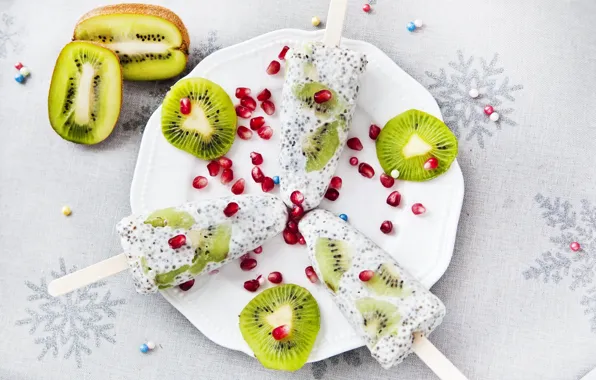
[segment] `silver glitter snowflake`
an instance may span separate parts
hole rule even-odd
[[[342,358],[344,363],[351,366],[356,367],[360,366],[362,362],[359,351],[357,350],[351,350],[353,351],[348,351],[336,356],[332,357],[328,359],[316,362],[311,365],[312,374],[315,379],[320,380],[324,378],[330,366],[338,366]]]
[[[480,147],[484,148],[484,137],[492,137],[495,130],[500,130],[503,124],[514,126],[518,124],[511,118],[514,109],[507,105],[515,100],[512,93],[522,89],[523,85],[509,85],[509,78],[502,76],[504,69],[497,66],[498,54],[495,54],[490,62],[482,58],[477,59],[473,56],[466,59],[462,51],[457,51],[457,61],[449,62],[450,70],[440,69],[438,74],[426,71],[426,75],[435,82],[427,86],[437,100],[442,112],[445,122],[459,138],[465,133],[465,141],[475,138]],[[484,113],[484,106],[491,104],[500,117],[497,122],[491,121]],[[469,95],[470,89],[477,89],[480,95],[474,98]]]
[[[114,335],[112,331],[115,326],[111,323],[101,323],[104,317],[112,318],[116,316],[114,307],[125,303],[123,299],[112,300],[110,291],[105,292],[102,298],[97,290],[104,286],[105,282],[98,282],[63,296],[53,297],[48,293],[46,279],[42,277],[39,285],[26,280],[25,285],[34,292],[26,299],[36,305],[35,309],[26,308],[26,312],[30,317],[17,321],[17,325],[25,325],[30,326],[29,334],[37,336],[33,343],[41,345],[41,351],[37,360],[42,360],[48,352],[52,352],[55,359],[60,351],[64,352],[63,359],[75,358],[78,367],[82,367],[82,354],[89,355],[93,352],[89,347],[92,341],[98,348],[103,340],[110,343],[115,343]],[[58,278],[75,271],[75,267],[67,270],[64,259],[60,259],[60,272],[51,271],[52,278]]]
[[[0,18],[0,58],[6,58],[9,48],[13,49],[13,50],[17,48],[17,44],[16,39],[17,33],[11,29],[14,22],[14,18],[6,14],[2,14]]]
[[[545,220],[547,225],[555,229],[555,233],[550,239],[553,245],[553,249],[543,253],[530,268],[523,272],[525,279],[541,279],[547,283],[551,281],[558,285],[566,276],[570,278],[570,289],[574,291],[580,289],[585,289],[596,280],[596,209],[588,200],[582,200],[580,210],[576,212],[573,205],[567,201],[562,201],[559,197],[552,199],[539,194],[534,198],[543,211],[542,216]],[[592,331],[596,333],[596,288],[590,288],[586,293],[581,303],[585,308],[586,314],[592,315],[591,323]],[[575,252],[570,249],[570,243],[579,242],[581,247],[580,251]]]

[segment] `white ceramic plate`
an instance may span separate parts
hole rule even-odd
[[[333,203],[325,199],[320,206],[333,212],[348,214],[350,222],[391,254],[427,286],[432,286],[444,273],[451,259],[464,192],[462,172],[456,161],[445,175],[426,183],[399,182],[394,186],[402,193],[402,205],[397,209],[387,206],[385,200],[390,191],[379,184],[381,169],[376,157],[374,144],[368,136],[368,127],[373,122],[381,126],[397,114],[412,108],[420,109],[441,118],[440,111],[435,101],[425,88],[408,75],[380,50],[367,42],[342,40],[342,46],[367,53],[369,61],[368,69],[362,80],[361,91],[350,135],[360,137],[365,149],[359,153],[345,148],[337,173],[344,180],[339,199]],[[319,303],[321,314],[321,329],[309,361],[318,361],[364,345],[322,287],[311,283],[305,277],[304,268],[310,264],[303,246],[287,246],[279,235],[263,247],[263,253],[257,257],[258,265],[252,272],[242,272],[238,265],[232,264],[221,269],[220,273],[200,278],[189,292],[172,289],[163,292],[164,296],[206,336],[220,345],[253,355],[238,329],[238,314],[254,295],[243,289],[244,281],[275,270],[282,272],[285,282],[298,284],[309,289]],[[157,109],[148,122],[143,138],[131,190],[131,203],[133,212],[165,207],[206,197],[217,197],[231,194],[229,187],[220,184],[219,179],[208,176],[205,162],[171,146],[162,136],[160,123],[161,109]],[[279,110],[283,75],[268,76],[265,70],[271,60],[276,58],[282,47],[321,38],[322,32],[308,32],[296,30],[279,30],[219,51],[206,58],[190,73],[189,77],[205,77],[221,85],[235,101],[235,89],[240,86],[252,88],[254,96],[263,88],[269,88]],[[263,172],[272,177],[278,173],[279,137],[279,119],[277,113],[270,118],[259,109],[254,115],[264,115],[274,130],[273,138],[266,142],[255,133],[249,142],[237,139],[227,156],[233,160],[235,177],[246,179],[246,193],[261,193],[260,185],[253,183],[250,173],[252,166],[249,156],[250,151],[260,152],[264,156]],[[351,155],[374,166],[377,175],[372,179],[363,178],[348,162]],[[200,191],[191,187],[192,179],[199,174],[210,179],[208,187]],[[379,229],[381,221],[391,219],[397,230],[392,236],[383,235]],[[428,211],[422,216],[414,216],[409,207],[416,202],[424,203]],[[239,125],[248,125],[248,120],[240,120]]]

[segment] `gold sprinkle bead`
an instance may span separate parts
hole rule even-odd
[[[313,16],[315,17],[312,17],[311,21],[312,25],[316,27],[320,25],[321,21],[317,16]]]
[[[68,206],[64,206],[63,205],[62,210],[63,215],[68,216],[70,216],[72,212],[70,207]]]

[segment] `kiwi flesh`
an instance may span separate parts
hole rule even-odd
[[[401,321],[401,317],[396,306],[386,301],[379,300],[374,298],[367,297],[356,300],[356,307],[361,314],[363,318],[364,329],[371,340],[371,344],[374,346],[378,340],[384,336],[398,333],[399,322]]]
[[[303,106],[314,110],[318,117],[325,117],[332,113],[339,108],[339,100],[336,92],[323,84],[318,82],[310,82],[307,83],[295,85],[293,89],[294,95],[299,99]],[[319,104],[314,101],[314,94],[322,90],[328,90],[332,93],[332,97],[329,101]],[[309,70],[307,65],[305,71]],[[313,75],[311,72],[309,75]]]
[[[411,290],[405,287],[404,286],[404,282],[400,277],[396,267],[390,263],[383,263],[377,268],[373,277],[368,281],[364,283],[368,289],[377,295],[381,296],[398,297],[405,297],[411,294]]]
[[[338,126],[342,123],[337,120],[332,122],[326,122],[321,125],[313,132],[305,137],[302,146],[302,153],[306,158],[306,172],[318,171],[324,168],[334,155],[340,144]]]
[[[293,284],[286,284],[267,289],[251,300],[242,311],[239,317],[239,325],[242,336],[263,366],[270,369],[292,371],[300,369],[306,362],[313,347],[320,328],[320,313],[318,305],[315,299],[308,290]],[[288,336],[278,341],[273,338],[271,330],[286,324],[290,329]]]
[[[196,246],[195,253],[190,270],[193,275],[199,274],[209,262],[220,262],[227,258],[229,251],[232,229],[231,225],[227,224],[222,224],[218,225],[214,225],[202,230],[193,230],[188,233],[192,243]]]
[[[223,156],[231,147],[236,135],[237,118],[234,106],[228,94],[218,85],[204,78],[186,78],[177,82],[167,93],[162,105],[162,132],[167,141],[176,147],[196,156],[201,159],[208,160]],[[184,98],[190,99],[191,105],[191,110],[189,114],[183,114],[180,110],[180,101]]]
[[[396,168],[399,172],[399,178],[403,180],[418,181],[425,181],[436,177],[447,171],[458,154],[458,142],[456,137],[442,121],[429,114],[419,110],[411,109],[391,119],[383,128],[376,141],[376,150],[378,159],[385,173],[389,174]],[[424,163],[431,157],[438,159],[438,168],[430,170],[424,169]]]
[[[48,99],[48,113],[51,126],[61,137],[69,141],[82,144],[96,144],[107,138],[114,129],[120,113],[122,101],[122,75],[117,56],[111,51],[97,44],[86,42],[71,42],[62,49],[56,62],[51,81]]]
[[[176,210],[175,208],[167,208],[165,209],[158,210],[150,214],[144,222],[145,224],[149,224],[155,227],[164,227],[168,226],[175,229],[176,228],[190,229],[195,223],[195,220],[188,212]]]
[[[323,282],[327,285],[328,288],[334,292],[338,290],[340,281],[343,275],[350,267],[352,263],[352,255],[349,248],[346,243],[340,240],[325,238],[318,238],[315,244],[315,257],[321,273]]]
[[[94,9],[82,16],[79,20],[75,28],[73,39],[97,42],[112,50],[119,56],[125,80],[159,80],[173,77],[181,73],[186,66],[189,50],[190,39],[187,30],[182,21],[175,13],[161,6],[144,4],[119,4],[105,6]]]

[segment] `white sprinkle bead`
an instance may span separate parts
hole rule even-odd
[[[414,25],[418,28],[419,28],[423,26],[423,24],[422,20],[418,19],[417,18],[414,22]]]
[[[26,67],[22,67],[19,71],[21,75],[24,75],[22,76],[26,77],[30,75],[30,70]]]
[[[398,178],[400,174],[398,170],[397,169],[393,169],[390,174],[394,179],[397,179]]]
[[[146,344],[149,349],[150,350],[156,349],[155,348],[156,346],[154,342],[152,341],[148,341]]]
[[[492,112],[494,113],[491,113],[489,117],[491,121],[496,122],[498,121],[500,116],[499,115],[497,112]]]
[[[473,98],[477,98],[479,95],[479,91],[476,89],[471,89],[469,92],[469,96]]]

